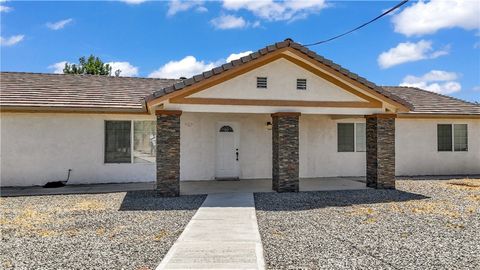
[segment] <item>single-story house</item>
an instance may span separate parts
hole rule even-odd
[[[275,191],[297,191],[300,178],[351,176],[366,176],[368,187],[395,188],[395,175],[457,175],[480,174],[480,105],[415,88],[379,86],[351,72],[290,39],[287,39],[188,79],[164,79],[6,72],[1,72],[1,186],[32,186],[66,178],[67,172],[71,168],[70,184],[155,181],[157,190],[163,195],[179,195],[179,180],[210,180],[226,178],[255,179],[271,178]]]

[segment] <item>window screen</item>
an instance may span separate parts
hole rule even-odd
[[[134,121],[134,144],[133,155],[135,163],[155,163],[156,151],[155,147],[156,145],[156,134],[155,130],[156,126],[155,121]]]
[[[359,152],[365,152],[366,150],[366,124],[364,123],[356,123],[355,125],[356,129],[355,133],[356,147],[356,151]]]
[[[454,124],[454,151],[468,151],[468,144],[467,125],[465,124]]]
[[[452,151],[452,125],[450,124],[438,124],[437,127],[437,133],[438,151]]]
[[[337,134],[338,152],[354,152],[354,124],[352,123],[338,123],[337,129],[338,127]]]
[[[297,79],[297,90],[306,90],[307,88],[307,80],[305,79]]]
[[[267,77],[257,77],[257,88],[267,88]]]
[[[131,163],[131,121],[105,121],[105,163]]]

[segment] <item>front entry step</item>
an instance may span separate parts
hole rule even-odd
[[[265,269],[262,245],[255,212],[253,193],[225,193],[208,195],[204,202],[157,268],[157,270],[162,269]]]
[[[218,181],[238,181],[240,180],[239,177],[216,177],[215,180]]]

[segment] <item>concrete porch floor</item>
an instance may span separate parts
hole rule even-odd
[[[138,183],[124,183],[77,185],[68,185],[64,187],[56,188],[44,188],[39,186],[31,187],[2,187],[0,193],[1,197],[21,196],[56,195],[65,194],[82,194],[105,193],[122,192],[144,190],[151,190],[155,187],[153,182],[142,182]],[[271,179],[249,179],[247,180],[225,181],[180,181],[180,187],[181,195],[213,194],[222,193],[265,192],[273,192],[272,187]],[[316,191],[339,190],[367,189],[364,178],[362,177],[329,177],[327,178],[306,178],[300,180],[300,191]]]
[[[251,192],[255,193],[262,192],[272,192],[272,179],[240,179],[242,180],[223,181],[180,181],[180,191],[181,195],[216,194],[217,193],[240,193]],[[327,178],[304,178],[300,179],[300,191],[317,191],[340,190],[367,189],[364,178],[362,177],[329,177]]]

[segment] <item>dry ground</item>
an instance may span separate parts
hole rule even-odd
[[[255,195],[258,222],[263,244],[267,267],[271,269],[434,269],[480,269],[480,179],[461,179],[459,180],[403,180],[397,181],[397,190],[368,190],[325,192],[309,192],[294,194],[259,193]]]
[[[204,200],[205,196],[184,196],[177,198],[158,198],[152,192],[135,192],[86,195],[66,195],[0,198],[0,212],[1,240],[0,269],[154,269],[158,264]]]

